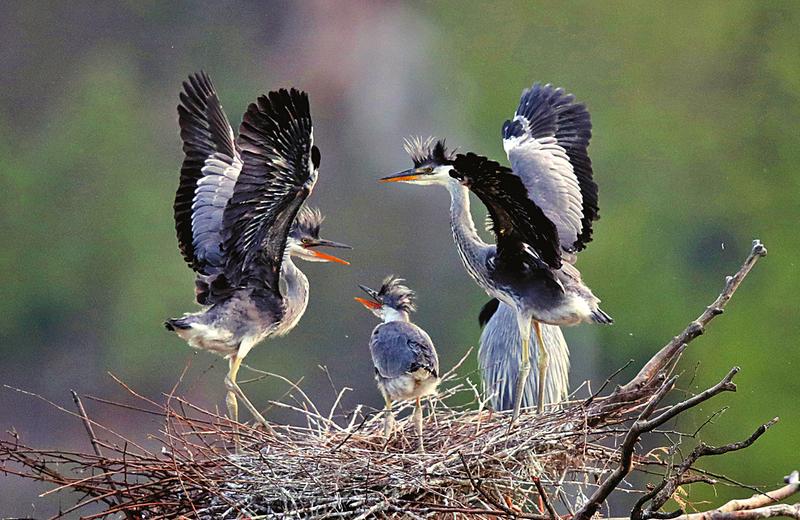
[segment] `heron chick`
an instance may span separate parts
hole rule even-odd
[[[321,213],[303,206],[317,180],[321,154],[314,144],[308,96],[304,91],[281,89],[260,97],[248,107],[236,139],[209,77],[202,72],[189,77],[180,96],[179,121],[185,156],[174,204],[174,215],[179,246],[185,260],[196,273],[196,299],[204,309],[165,321],[166,329],[173,331],[192,347],[216,353],[229,360],[229,369],[225,381],[227,391],[226,402],[230,418],[238,422],[238,396],[258,422],[268,428],[268,424],[238,386],[236,378],[241,362],[253,347],[268,337],[283,335],[292,330],[305,312],[309,291],[308,278],[293,264],[293,257],[311,261],[349,263],[315,249],[321,246],[350,248],[345,245],[319,238]]]
[[[377,385],[385,400],[385,416],[384,433],[389,438],[394,428],[394,418],[391,410],[393,401],[415,399],[414,422],[419,441],[419,450],[423,451],[422,424],[422,413],[421,398],[434,393],[439,382],[439,364],[437,352],[429,335],[422,329],[410,321],[410,314],[415,312],[415,293],[403,284],[404,280],[393,276],[385,278],[380,289],[376,291],[363,285],[359,286],[370,298],[355,297],[357,301],[383,321],[372,332],[369,345],[374,366]]]

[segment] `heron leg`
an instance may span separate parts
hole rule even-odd
[[[230,417],[234,422],[238,422],[238,409],[237,396],[252,415],[254,419],[266,429],[272,432],[272,428],[260,412],[250,401],[236,382],[236,376],[240,367],[243,358],[234,355],[230,360],[229,365],[229,371],[225,379],[225,384],[228,391],[226,398],[226,402]]]
[[[238,403],[236,393],[233,388],[241,362],[239,358],[234,355],[229,360],[229,370],[225,379],[225,384],[227,391],[226,398],[226,402],[229,417],[234,423],[238,423]]]
[[[390,438],[394,430],[395,424],[394,416],[393,416],[391,408],[392,408],[392,402],[390,398],[385,398],[385,406],[384,429],[384,435],[387,439]]]
[[[545,386],[548,364],[549,366],[549,358],[544,346],[544,344],[540,322],[534,321],[533,326],[536,333],[538,352],[537,360],[538,370],[538,400],[537,407],[538,413],[542,413],[544,409],[545,393]]]
[[[421,398],[417,396],[416,403],[414,413],[414,422],[415,428],[419,443],[417,451],[421,453],[425,452],[424,451],[423,436],[423,412],[421,402]]]
[[[519,416],[524,393],[525,384],[530,373],[531,368],[529,346],[531,318],[521,319],[519,329],[522,346],[522,364],[518,374],[514,397],[514,403],[512,419],[512,425]]]

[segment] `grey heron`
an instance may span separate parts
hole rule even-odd
[[[385,400],[385,435],[390,437],[393,427],[392,402],[398,400],[415,399],[414,423],[419,442],[419,449],[423,450],[422,431],[422,413],[421,398],[434,393],[439,382],[439,364],[437,352],[431,339],[425,331],[410,321],[410,314],[415,312],[415,293],[404,284],[401,278],[389,276],[383,282],[379,290],[374,290],[362,285],[359,286],[370,298],[354,298],[383,321],[372,330],[369,346],[375,370],[375,378],[378,387]]]
[[[499,411],[513,409],[516,378],[521,366],[521,352],[518,347],[521,342],[514,309],[496,299],[491,299],[482,308],[479,317],[479,323],[483,329],[480,338],[478,354],[478,361],[482,376],[484,391],[491,399],[492,408]],[[560,327],[542,323],[541,328],[542,337],[544,342],[542,348],[546,351],[549,362],[547,376],[544,387],[544,400],[548,403],[557,403],[567,399],[569,392],[569,371],[570,367],[569,350]],[[533,407],[539,400],[538,375],[537,371],[531,371],[525,383],[521,407]],[[539,347],[536,333],[531,333],[529,343],[536,346],[531,353],[531,364],[537,364],[539,356]]]
[[[524,90],[513,120],[507,120],[502,127],[503,144],[512,168],[473,153],[454,153],[447,150],[443,141],[414,139],[406,141],[406,149],[413,159],[415,167],[381,179],[385,181],[446,186],[451,196],[451,227],[460,257],[469,274],[489,295],[514,308],[521,340],[522,364],[517,379],[512,423],[518,417],[525,383],[530,370],[529,339],[531,326],[539,339],[538,377],[539,395],[543,394],[548,362],[541,335],[540,322],[555,325],[575,325],[582,322],[612,324],[612,318],[599,308],[599,300],[583,282],[575,265],[575,256],[591,239],[592,223],[598,216],[597,191],[587,150],[591,133],[590,116],[584,105],[576,103],[573,96],[549,85],[535,84]],[[478,235],[470,211],[470,190],[487,206],[496,244],[487,244]],[[544,402],[540,398],[538,409],[542,411]]]
[[[225,381],[227,391],[226,402],[230,418],[238,422],[237,395],[257,420],[266,426],[265,420],[244,394],[235,380],[241,363],[252,348],[267,337],[284,335],[293,329],[305,312],[309,293],[308,278],[293,264],[293,256],[311,261],[348,263],[318,250],[319,246],[350,248],[346,245],[318,238],[322,214],[303,205],[316,183],[321,154],[314,143],[308,95],[295,89],[273,91],[248,106],[236,139],[208,75],[201,72],[191,76],[183,85],[178,112],[185,157],[174,204],[175,222],[179,246],[184,258],[196,273],[196,297],[203,310],[167,320],[164,325],[195,348],[216,353],[229,360],[229,368]]]

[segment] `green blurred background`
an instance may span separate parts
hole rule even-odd
[[[224,361],[195,352],[162,328],[161,320],[193,309],[192,275],[177,252],[171,208],[182,157],[175,108],[182,79],[202,67],[211,75],[234,126],[250,100],[270,89],[292,85],[309,91],[323,168],[312,201],[328,216],[322,235],[352,244],[351,267],[303,263],[313,290],[307,314],[290,336],[265,343],[250,354],[248,364],[296,379],[323,407],[333,400],[329,381],[318,365],[327,366],[334,384],[354,388],[345,405],[380,406],[366,344],[375,319],[353,302],[357,283],[376,284],[388,272],[404,275],[420,295],[418,321],[435,338],[444,366],[450,366],[478,339],[477,312],[486,298],[462,269],[449,233],[447,192],[377,184],[376,177],[408,166],[401,142],[409,134],[448,136],[449,143],[504,160],[499,127],[514,111],[521,90],[536,80],[563,86],[589,105],[595,128],[590,151],[600,189],[601,219],[578,267],[615,321],[613,328],[582,326],[565,331],[573,353],[572,387],[589,378],[596,385],[630,358],[636,368],[710,303],[750,249],[751,238],[761,238],[771,253],[744,284],[727,311],[684,356],[682,388],[691,391],[718,381],[732,365],[740,365],[739,392],[718,397],[679,421],[675,428],[692,431],[717,409],[732,407],[704,430],[703,438],[714,445],[744,438],[776,414],[782,421],[748,451],[702,462],[705,467],[751,484],[774,485],[798,465],[799,353],[797,244],[800,146],[800,2],[436,2],[317,2],[2,2],[0,8],[0,176],[5,195],[1,208],[0,382],[30,390],[68,406],[68,390],[125,400],[108,371],[154,399],[171,388],[188,362],[190,369],[181,392],[204,407],[223,407]],[[0,428],[16,430],[33,445],[88,449],[80,422],[32,399],[4,389],[0,394]],[[74,497],[36,498],[46,487],[0,476],[0,515],[44,515],[71,504]],[[140,439],[160,424],[91,403],[90,415]],[[748,491],[694,486],[689,500],[719,502]],[[255,403],[281,396],[286,385],[269,380],[246,386]],[[483,219],[483,207],[475,204],[475,219]],[[475,369],[474,355],[464,370]]]

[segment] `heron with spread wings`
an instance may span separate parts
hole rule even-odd
[[[319,238],[319,230],[322,219],[320,212],[303,205],[316,183],[321,154],[313,142],[313,130],[307,93],[294,89],[273,91],[248,107],[236,139],[208,75],[201,72],[189,77],[180,96],[179,121],[185,156],[174,206],[177,237],[183,257],[196,273],[196,297],[203,310],[165,321],[165,326],[195,348],[213,352],[228,358],[229,368],[225,381],[227,391],[226,402],[231,419],[238,421],[238,396],[259,423],[268,424],[247,398],[235,380],[241,363],[252,348],[267,337],[283,335],[292,330],[305,312],[309,293],[308,278],[293,264],[293,256],[310,261],[348,263],[316,249],[321,246],[350,248],[345,245]]]
[[[587,149],[591,135],[590,116],[584,105],[576,103],[573,96],[549,85],[536,84],[524,90],[514,118],[505,122],[502,129],[503,144],[512,168],[473,153],[454,153],[447,150],[443,141],[414,139],[406,141],[406,149],[413,159],[415,167],[381,179],[385,181],[446,186],[451,196],[451,227],[458,251],[466,270],[489,295],[514,309],[521,345],[522,361],[515,387],[513,421],[519,416],[525,382],[531,369],[529,346],[531,327],[538,338],[538,395],[543,396],[548,364],[540,324],[573,325],[583,322],[610,324],[613,319],[599,308],[599,300],[583,282],[574,264],[577,255],[591,239],[592,222],[598,218],[597,190]],[[479,237],[470,212],[470,190],[487,206],[496,244],[488,244]],[[539,399],[539,411],[543,406],[543,399]]]

